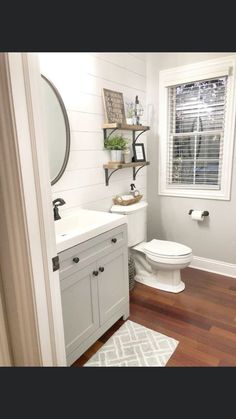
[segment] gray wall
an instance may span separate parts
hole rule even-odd
[[[151,164],[148,170],[148,184],[147,193],[149,205],[148,210],[148,240],[156,238],[180,242],[191,247],[195,256],[219,260],[236,264],[236,151],[234,153],[231,194],[231,200],[227,201],[159,196],[157,192],[158,188],[158,113],[159,106],[158,97],[159,71],[165,69],[195,62],[232,54],[222,53],[150,53],[147,59],[147,105],[149,117],[149,124],[152,126],[147,138],[148,150],[148,156]],[[202,224],[192,220],[188,213],[191,208],[196,209],[208,210],[210,214]]]

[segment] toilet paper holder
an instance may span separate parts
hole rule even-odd
[[[203,211],[202,212],[202,216],[209,216],[209,212],[205,210]],[[194,210],[192,209],[190,209],[188,214],[191,215]]]

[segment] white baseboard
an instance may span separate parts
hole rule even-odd
[[[193,259],[189,267],[206,271],[211,272],[222,275],[228,276],[234,278],[236,278],[236,264],[233,264],[221,261],[194,256],[193,255]]]

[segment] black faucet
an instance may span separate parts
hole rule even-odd
[[[66,203],[62,198],[58,198],[54,200],[53,203],[54,220],[58,220],[62,218],[60,216],[59,213],[58,206],[61,206],[65,204]]]

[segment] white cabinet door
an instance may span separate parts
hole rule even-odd
[[[122,247],[117,250],[102,258],[98,259],[97,266],[97,270],[99,271],[98,282],[99,313],[100,317],[100,325],[110,319],[121,307],[125,301],[128,301],[129,296],[128,273],[128,262],[127,247]]]
[[[96,270],[96,264],[92,263],[86,268],[79,270],[60,281],[61,287],[62,304],[66,349],[66,353],[67,355],[73,351],[88,337],[99,327],[98,303],[97,292],[97,285],[98,277],[93,274]]]

